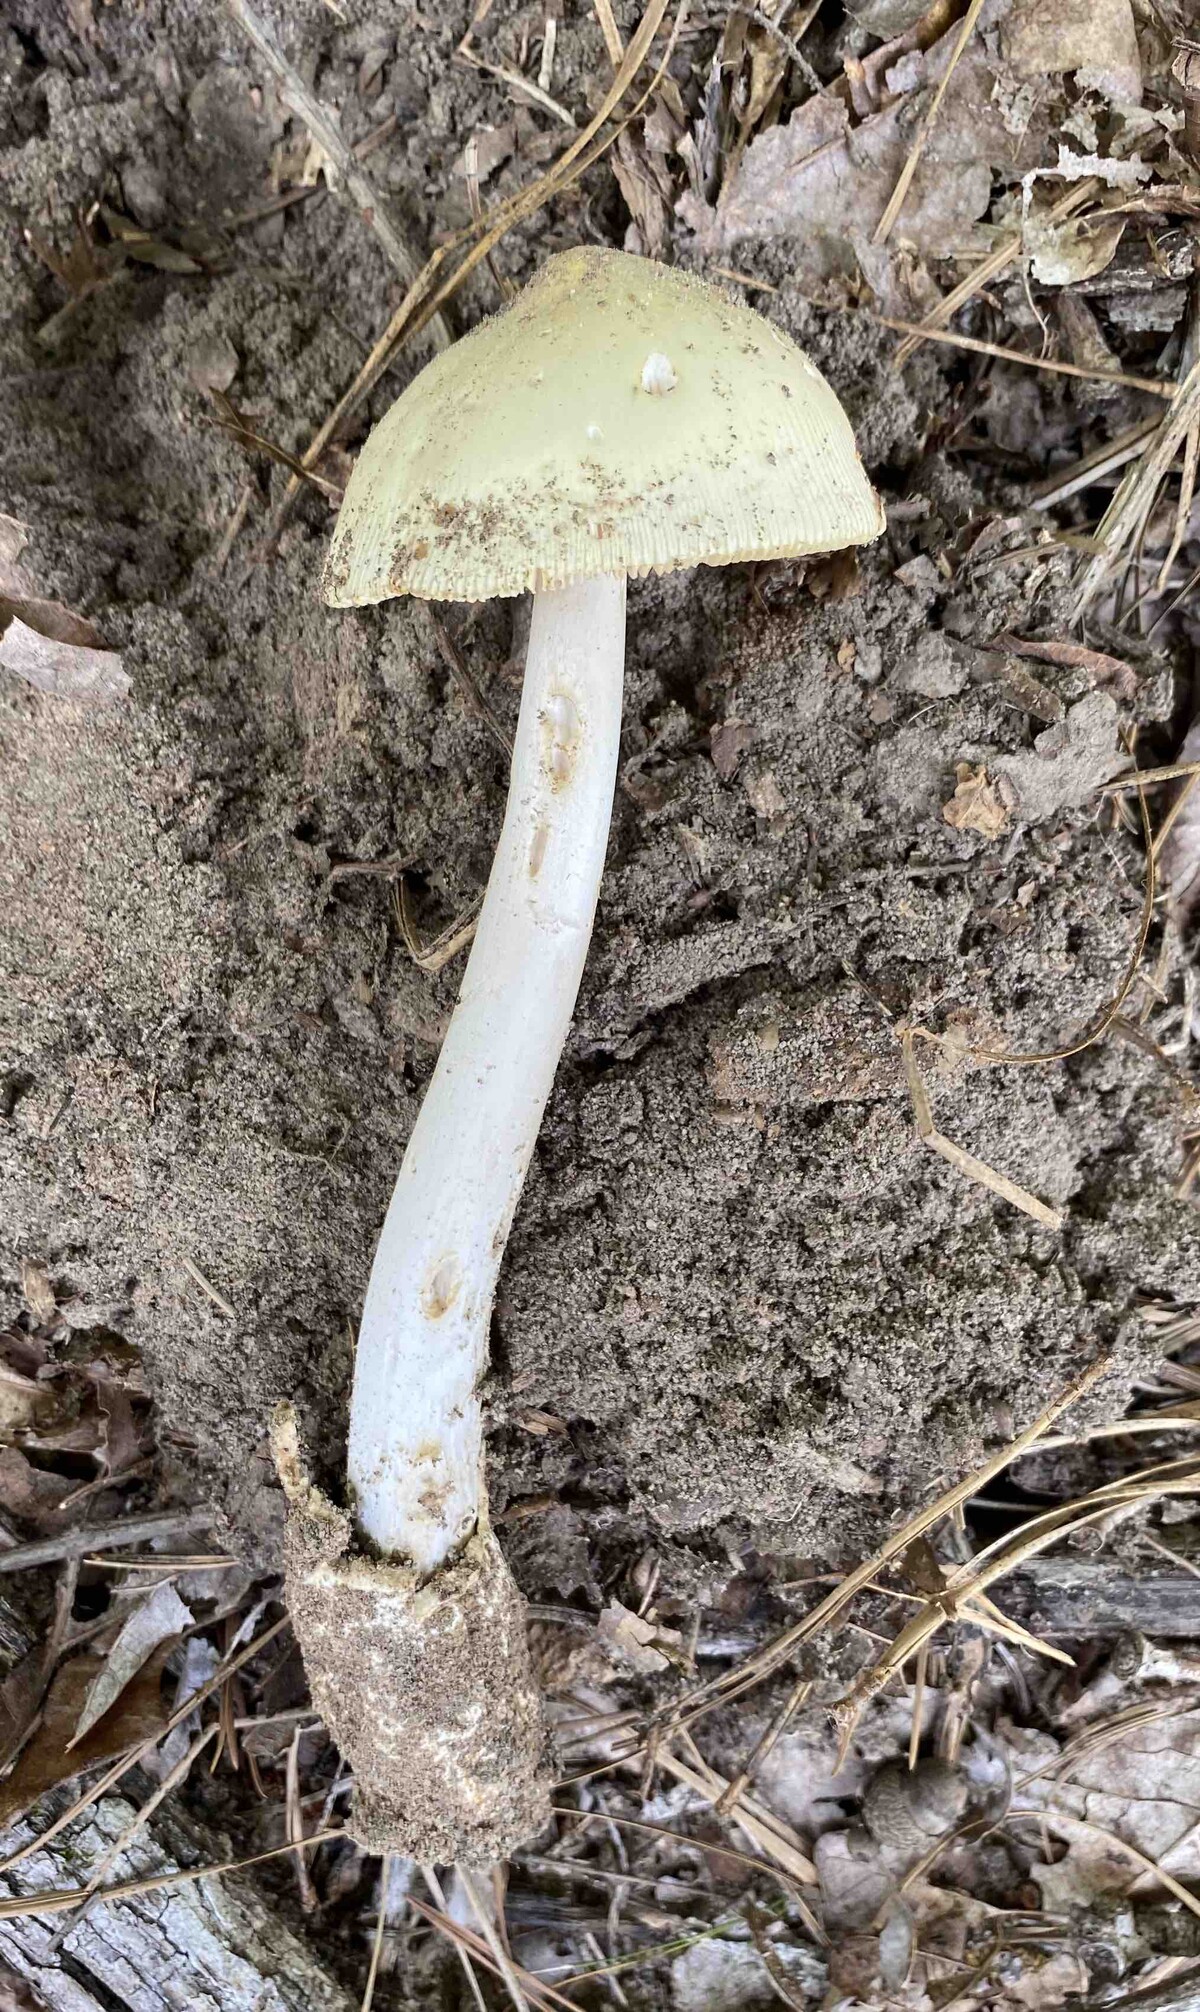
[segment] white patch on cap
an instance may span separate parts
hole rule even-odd
[[[668,357],[658,352],[653,352],[646,358],[641,375],[641,388],[652,396],[664,396],[675,388],[678,380]]]

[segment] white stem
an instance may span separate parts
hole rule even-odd
[[[498,1270],[575,1003],[589,943],[606,848],[619,744],[625,623],[625,579],[605,577],[536,596],[504,822],[458,1003],[406,1152],[374,1260],[358,1342],[350,1417],[348,1471],[359,1527],[388,1557],[407,1559],[427,1574],[454,1556],[475,1528],[483,1498],[482,1435],[478,1385],[488,1360],[490,1315]]]

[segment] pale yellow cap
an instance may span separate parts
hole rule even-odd
[[[323,586],[331,605],[361,605],[403,593],[446,600],[477,600],[554,587],[601,574],[635,574],[833,550],[870,541],[884,528],[881,504],[862,468],[848,419],[826,380],[792,341],[759,315],[691,275],[615,251],[581,247],[552,257],[508,309],[429,362],[371,434],[354,468],[336,525]]]

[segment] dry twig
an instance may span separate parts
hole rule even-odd
[[[1130,373],[1087,367],[1056,359],[1037,357],[1016,349],[898,318],[872,314],[871,318],[889,329],[925,340],[958,348],[1051,373],[1115,384],[1154,395],[1169,401],[1175,394],[1173,386],[1152,378]],[[901,352],[897,351],[896,362],[900,361]]]
[[[10,1573],[64,1560],[83,1559],[92,1553],[132,1544],[199,1533],[209,1529],[213,1521],[213,1512],[205,1507],[190,1510],[160,1511],[129,1517],[106,1526],[92,1526],[63,1532],[0,1551],[0,1573]]]

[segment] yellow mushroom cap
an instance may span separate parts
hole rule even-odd
[[[612,250],[579,248],[552,257],[508,308],[436,358],[414,379],[370,436],[354,468],[336,525],[323,586],[331,605],[361,605],[402,593],[447,600],[476,600],[556,587],[601,574],[631,574],[826,551],[873,540],[884,527],[881,505],[861,466],[849,420],[823,376],[791,340],[753,311],[686,273]]]

